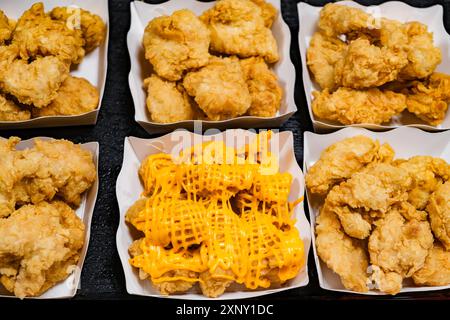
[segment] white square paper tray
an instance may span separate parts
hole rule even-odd
[[[134,230],[125,222],[125,215],[130,206],[138,199],[143,190],[138,174],[138,170],[142,161],[149,155],[162,152],[171,152],[176,146],[185,148],[206,141],[222,141],[227,137],[226,144],[235,141],[233,146],[239,147],[252,140],[257,135],[247,130],[235,129],[214,135],[204,136],[184,131],[178,131],[153,139],[142,139],[131,137],[125,139],[123,164],[116,185],[116,194],[118,201],[120,213],[120,220],[116,239],[118,251],[125,274],[127,293],[135,295],[191,300],[204,300],[209,299],[193,290],[184,294],[165,296],[161,295],[151,284],[149,280],[140,280],[138,276],[138,270],[129,264],[129,257],[128,248],[134,240],[133,235]],[[303,204],[299,204],[295,209],[294,214],[297,219],[296,226],[304,243],[306,265],[295,278],[287,282],[287,284],[279,288],[251,291],[238,291],[226,292],[221,296],[212,300],[240,299],[261,296],[307,285],[309,281],[308,277],[307,260],[311,241],[310,226],[305,216]],[[280,161],[280,171],[292,173],[293,183],[289,200],[292,201],[304,195],[304,180],[302,172],[296,161],[293,149],[293,136],[291,132],[284,132],[273,135],[272,140],[279,139]]]
[[[369,13],[396,20],[403,22],[412,21],[418,21],[426,25],[429,31],[433,33],[434,39],[434,45],[440,48],[442,53],[442,62],[437,67],[436,71],[445,73],[449,73],[450,67],[450,40],[449,35],[446,31],[443,22],[443,7],[440,5],[436,5],[425,8],[416,8],[402,2],[396,1],[385,2],[379,5],[369,6],[364,6],[352,1],[342,1],[337,3],[340,4],[359,8]],[[301,59],[302,61],[302,73],[304,88],[308,106],[309,113],[316,131],[329,131],[347,127],[338,123],[320,119],[313,114],[311,105],[312,99],[312,92],[321,89],[312,79],[306,63],[306,51],[313,35],[317,30],[317,24],[321,7],[315,7],[301,1],[298,5],[299,22],[300,26],[298,35]],[[409,113],[404,112],[399,116],[394,117],[388,124],[381,125],[369,124],[355,124],[349,126],[356,127],[364,127],[370,129],[379,131],[394,128],[401,126],[408,126],[420,128],[430,131],[438,131],[450,129],[450,110],[446,116],[442,124],[436,126],[431,126]]]
[[[382,143],[389,143],[395,151],[395,158],[408,158],[418,155],[427,155],[435,157],[439,157],[450,163],[450,131],[435,133],[428,133],[416,128],[404,127],[385,132],[373,132],[366,129],[360,128],[349,127],[330,134],[316,134],[309,132],[305,132],[304,137],[304,167],[305,173],[320,157],[321,152],[334,143],[353,136],[362,135],[378,140]],[[310,215],[311,229],[314,257],[319,280],[320,287],[327,290],[351,293],[373,295],[386,295],[376,290],[371,290],[366,293],[361,293],[352,291],[345,289],[340,280],[339,276],[326,266],[318,257],[315,245],[315,226],[316,218],[322,205],[322,201],[317,197],[310,194],[307,189],[307,199]],[[450,285],[446,286],[416,286],[410,281],[404,281],[401,292],[416,292],[449,289]]]
[[[58,299],[74,297],[80,285],[81,272],[89,245],[91,221],[97,197],[99,184],[98,179],[99,144],[96,142],[90,142],[80,145],[83,149],[91,152],[97,173],[97,179],[89,190],[83,195],[81,204],[76,211],[77,216],[81,218],[85,226],[85,242],[77,266],[72,274],[64,281],[59,283],[40,296],[31,298],[32,299]],[[52,138],[44,137],[37,137],[35,138],[21,141],[17,146],[18,150],[29,148],[33,146],[36,139],[47,140],[53,140]],[[16,298],[13,294],[9,292],[0,284],[0,297],[11,298]]]
[[[0,129],[24,129],[29,128],[54,127],[84,125],[95,125],[99,114],[106,81],[107,63],[107,55],[109,32],[109,23],[108,0],[22,0],[18,1],[4,0],[0,0],[0,8],[9,18],[16,19],[18,18],[35,3],[41,1],[44,5],[46,12],[57,6],[69,6],[74,5],[92,12],[100,16],[106,25],[106,37],[104,42],[97,48],[86,55],[78,66],[72,66],[71,75],[86,78],[99,92],[99,104],[97,109],[81,115],[67,116],[46,116],[23,121],[0,121]]]
[[[135,108],[135,120],[147,131],[152,134],[171,131],[177,128],[194,129],[194,123],[201,123],[204,130],[211,128],[223,129],[235,127],[248,128],[269,128],[278,127],[292,116],[297,109],[294,99],[295,69],[290,58],[290,52],[291,36],[290,31],[281,14],[280,0],[265,0],[276,7],[278,11],[278,15],[272,27],[273,34],[278,44],[280,59],[274,66],[273,70],[276,74],[283,89],[283,97],[280,109],[275,117],[263,118],[265,117],[244,116],[232,119],[220,121],[207,121],[193,120],[183,121],[167,124],[163,124],[152,122],[146,106],[146,92],[143,87],[144,79],[150,76],[151,65],[145,58],[142,42],[145,27],[150,20],[161,15],[169,15],[177,10],[188,8],[198,15],[213,6],[216,2],[202,2],[194,0],[185,0],[181,1],[172,0],[159,4],[150,4],[139,1],[134,1],[130,3],[131,17],[131,24],[127,38],[127,42],[131,63],[131,69],[129,75],[129,84]]]

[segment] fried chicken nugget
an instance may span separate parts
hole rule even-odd
[[[279,61],[278,47],[275,39],[270,29],[267,27],[263,15],[264,13],[258,5],[249,0],[218,0],[213,8],[204,12],[200,18],[208,27],[211,32],[211,50],[222,54],[237,55],[242,58],[254,56],[260,56],[264,58],[267,63],[273,63]]]
[[[368,237],[372,228],[373,219],[381,218],[390,210],[392,206],[406,200],[413,183],[412,179],[407,171],[387,163],[374,163],[367,166],[363,169],[353,174],[350,179],[333,188],[328,194],[326,199],[328,202],[332,211],[337,214],[346,233],[351,236],[360,239],[364,239]]]
[[[356,124],[381,124],[389,121],[393,116],[402,112],[406,107],[406,97],[402,94],[387,90],[380,90],[376,88],[365,90],[358,90],[342,87],[331,94],[327,88],[321,92],[313,92],[314,99],[312,103],[312,107],[314,115],[320,118],[332,121],[337,121],[345,125]]]
[[[143,39],[143,43],[145,50],[145,57],[152,65],[156,73],[161,77],[171,81],[176,81],[181,79],[185,71],[205,66],[208,62],[209,58],[210,32],[204,23],[190,10],[185,9],[176,11],[170,16],[164,16],[158,17],[150,21],[145,29]]]
[[[439,243],[435,242],[426,259],[424,265],[421,269],[414,273],[412,277],[415,284],[419,285],[434,286],[445,286],[450,284],[450,251],[446,251],[444,247]]]
[[[236,117],[245,114],[250,107],[252,102],[252,98],[245,80],[245,75],[237,58],[235,57],[227,58],[211,58],[210,63],[198,71],[194,71],[187,74],[183,81],[183,85],[189,95],[192,96],[201,109],[205,112],[209,119],[214,120],[222,120]]]
[[[15,168],[15,146],[19,143],[20,139],[16,137],[12,137],[8,139],[0,138],[0,219],[6,217],[14,211],[15,207],[15,201],[13,198],[13,188],[17,178],[17,172]]]
[[[270,70],[267,65],[261,57],[253,57],[244,60],[240,60],[241,66],[246,78],[246,82],[252,99],[251,105],[247,112],[250,116],[269,117],[273,117],[280,108],[283,92],[278,82],[278,79],[274,72]]]
[[[338,38],[328,37],[316,31],[311,39],[310,44],[306,53],[307,63],[308,67],[312,74],[314,79],[322,89],[327,89],[334,90],[338,84],[336,82],[336,71],[335,69],[337,62],[343,59],[347,44]]]
[[[250,0],[261,8],[261,16],[263,17],[265,25],[267,28],[271,28],[273,23],[276,18],[277,14],[278,13],[276,8],[270,3],[269,3],[264,0]]]
[[[339,275],[345,288],[359,292],[368,292],[367,284],[368,278],[366,271],[368,266],[368,257],[366,251],[366,246],[364,242],[360,240],[354,239],[345,234],[337,217],[330,209],[326,202],[321,210],[316,222],[316,246],[318,256],[325,262],[327,266]]]
[[[359,38],[350,42],[343,54],[344,58],[337,61],[335,71],[335,82],[343,86],[357,89],[375,87],[379,86],[396,79],[400,71],[407,65],[408,61],[405,56],[398,55],[393,51],[386,47],[378,47],[372,44],[369,40],[363,38]]]
[[[80,252],[84,244],[84,236],[85,228],[83,223],[71,208],[63,202],[56,201],[52,203],[42,202],[36,205],[27,205],[14,212],[8,219],[0,219],[0,281],[6,289],[20,298],[40,295],[59,282],[67,278],[75,267],[80,257]]]
[[[152,120],[159,123],[170,123],[187,120],[196,119],[196,112],[190,98],[184,90],[181,85],[174,82],[167,81],[154,74],[145,80],[143,85],[147,87],[147,99],[146,104]]]
[[[0,10],[0,45],[2,45],[11,38],[11,36],[15,26],[15,22],[10,19],[6,16],[2,10]]]
[[[349,178],[356,172],[368,164],[375,161],[390,162],[394,156],[394,152],[388,144],[384,144],[380,146],[379,142],[365,136],[360,135],[348,138],[333,144],[326,148],[321,154],[319,159],[308,171],[306,175],[306,185],[311,192],[316,194],[325,195],[335,185]]]
[[[429,78],[423,81],[415,81],[411,89],[409,89],[406,102],[408,111],[414,114],[419,118],[428,123],[435,126],[440,124],[445,118],[449,102],[450,104],[450,76],[445,74],[434,72]]]
[[[64,81],[57,92],[57,95],[48,106],[41,108],[34,108],[32,111],[34,117],[58,115],[77,115],[89,112],[96,109],[99,103],[99,93],[96,87],[94,87],[87,79],[75,77],[69,75]]]
[[[80,30],[70,30],[63,21],[53,20],[45,13],[43,4],[40,2],[34,4],[31,8],[24,12],[18,21],[13,34],[13,43],[18,45],[20,49],[20,55],[24,60],[41,56],[56,56],[65,61],[71,62],[76,64],[80,63],[85,54],[84,46],[85,44]]]
[[[442,243],[446,249],[446,250],[450,251],[450,181],[446,181],[445,183],[438,187],[436,191],[431,195],[427,208],[427,211],[429,215],[432,229],[435,235]]]
[[[9,100],[1,94],[0,95],[0,121],[20,121],[27,120],[31,118],[31,114],[29,110],[20,107],[16,105],[13,101]]]
[[[408,221],[394,208],[387,213],[385,217],[376,223],[376,227],[369,239],[368,245],[371,264],[375,267],[379,267],[372,278],[376,283],[381,291],[392,295],[396,294],[401,290],[403,278],[411,277],[417,271],[423,267],[427,256],[433,245],[433,237],[429,223],[425,221],[412,220]]]
[[[84,46],[86,53],[90,52],[103,43],[106,36],[106,26],[102,19],[99,16],[81,8],[63,7],[55,7],[50,13],[51,18],[65,22],[68,27],[72,27],[72,29],[76,29],[81,28],[82,34],[86,44]]]

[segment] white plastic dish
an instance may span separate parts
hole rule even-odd
[[[150,4],[139,1],[135,1],[130,3],[131,23],[127,38],[127,42],[131,63],[131,69],[129,75],[129,84],[135,107],[135,120],[147,131],[152,134],[171,131],[177,128],[182,128],[194,131],[194,126],[200,124],[204,130],[211,128],[224,129],[233,127],[250,128],[257,128],[278,127],[296,112],[297,108],[294,99],[295,69],[290,58],[290,50],[291,36],[289,28],[282,18],[280,5],[280,1],[274,0],[266,0],[277,8],[278,15],[272,27],[273,33],[278,44],[280,59],[274,66],[273,70],[276,74],[283,89],[283,97],[280,109],[275,117],[263,118],[265,117],[244,116],[232,119],[220,121],[201,121],[189,120],[166,124],[152,122],[146,106],[146,92],[143,87],[144,79],[150,76],[151,65],[145,58],[142,40],[145,28],[149,21],[161,15],[169,15],[178,10],[188,8],[198,15],[213,6],[216,2],[201,2],[194,0],[179,1],[172,0],[159,4]]]
[[[435,133],[429,133],[415,128],[405,127],[398,128],[387,132],[373,132],[366,129],[349,127],[330,134],[316,134],[309,132],[305,132],[304,137],[304,169],[307,174],[309,168],[320,158],[321,152],[334,143],[353,136],[362,135],[378,140],[382,143],[389,143],[395,151],[395,158],[408,158],[418,155],[427,155],[435,157],[439,157],[450,163],[450,131]],[[385,295],[385,293],[375,290],[371,290],[365,293],[356,292],[345,289],[338,275],[328,268],[325,263],[321,261],[317,254],[315,243],[315,226],[316,220],[323,202],[319,197],[313,196],[307,191],[307,199],[310,215],[311,229],[314,257],[319,280],[320,287],[327,290],[351,293],[373,295]],[[446,286],[415,286],[410,279],[404,281],[401,293],[408,292],[417,292],[449,289],[450,285]],[[414,143],[404,143],[407,141],[414,141]]]
[[[81,203],[79,207],[76,211],[77,216],[81,218],[85,226],[85,241],[77,266],[71,275],[64,281],[59,283],[38,297],[34,297],[31,299],[58,299],[74,297],[80,285],[81,274],[89,243],[91,222],[98,192],[98,185],[99,187],[98,175],[99,144],[95,142],[89,142],[81,145],[82,148],[92,153],[97,173],[97,179],[89,190],[83,195]],[[29,148],[33,146],[36,139],[47,140],[53,140],[52,138],[44,137],[37,137],[32,139],[21,141],[17,146],[18,150]],[[0,297],[11,298],[16,298],[13,294],[9,292],[0,284]]]
[[[70,0],[66,1],[58,0],[40,0],[44,5],[46,12],[50,11],[52,8],[60,6],[76,6],[96,14],[100,16],[105,23],[107,28],[105,41],[97,48],[86,55],[78,66],[72,66],[71,75],[86,78],[99,92],[99,104],[97,109],[81,115],[65,116],[47,116],[21,121],[0,121],[0,129],[18,129],[48,127],[54,127],[84,125],[95,125],[99,113],[105,86],[107,69],[107,55],[109,32],[109,23],[108,0]],[[24,0],[18,1],[0,0],[0,9],[10,18],[17,19],[38,0]]]
[[[442,53],[442,62],[438,66],[436,71],[446,73],[450,71],[450,46],[449,35],[446,31],[443,22],[443,8],[440,4],[425,8],[417,8],[401,2],[395,1],[386,2],[379,5],[369,6],[364,6],[352,1],[343,1],[337,3],[340,4],[355,7],[374,15],[397,20],[402,22],[413,21],[418,21],[426,25],[429,31],[433,33],[434,39],[434,45],[440,48]],[[312,91],[320,91],[320,87],[312,79],[306,63],[306,51],[313,35],[317,30],[317,24],[321,7],[312,6],[301,1],[298,5],[298,9],[300,29],[298,34],[299,40],[300,53],[302,62],[302,72],[304,88],[308,106],[309,113],[316,131],[328,131],[335,130],[346,127],[346,126],[339,123],[317,118],[312,111]],[[349,126],[356,127],[362,127],[378,131],[390,129],[402,126],[416,127],[430,131],[438,131],[450,129],[450,110],[443,122],[437,126],[432,126],[405,111],[398,116],[393,117],[391,121],[387,124],[380,125],[370,124],[355,124]]]
[[[138,174],[138,170],[142,161],[149,155],[162,152],[170,153],[174,150],[180,150],[202,142],[211,141],[224,141],[230,146],[239,147],[251,141],[256,135],[249,131],[236,129],[209,136],[191,133],[184,130],[173,132],[156,139],[142,139],[131,137],[125,139],[123,164],[116,185],[116,194],[118,201],[120,213],[120,218],[116,241],[119,254],[125,274],[127,293],[135,295],[191,300],[203,300],[208,298],[193,290],[183,294],[166,296],[161,295],[151,284],[149,280],[139,280],[138,270],[130,265],[128,249],[132,242],[137,239],[133,238],[135,232],[125,221],[125,215],[127,211],[139,197],[143,190]],[[305,266],[295,278],[278,288],[249,291],[238,288],[233,291],[228,291],[219,297],[211,300],[241,299],[260,296],[300,287],[307,285],[309,281],[308,276],[307,262],[311,241],[310,226],[306,218],[303,205],[299,204],[295,209],[294,214],[297,220],[295,225],[298,229],[304,243],[305,253]],[[271,141],[279,141],[278,147],[280,162],[280,171],[292,173],[293,182],[289,200],[293,201],[304,195],[304,180],[302,172],[296,161],[293,146],[293,136],[291,132],[284,132],[273,135]]]

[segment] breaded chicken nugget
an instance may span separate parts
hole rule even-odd
[[[270,3],[269,3],[264,0],[250,0],[261,8],[261,16],[263,17],[265,24],[266,27],[271,28],[271,27],[273,23],[276,18],[277,14],[278,13],[276,8]]]
[[[7,99],[7,98],[0,94],[0,121],[21,121],[30,119],[31,115],[30,111],[24,108],[22,108],[18,106],[12,101]]]
[[[415,273],[414,273],[412,277],[415,284],[419,285],[434,286],[445,286],[450,284],[450,251],[446,251],[444,247],[438,242],[435,242],[426,259],[423,267]]]
[[[68,76],[62,84],[57,93],[57,95],[48,106],[41,108],[33,108],[33,117],[49,116],[54,115],[77,115],[92,111],[98,107],[99,99],[99,94],[97,88],[92,85],[88,80],[72,76]]]
[[[266,62],[273,63],[279,60],[278,47],[275,39],[270,29],[266,27],[261,8],[250,0],[218,0],[213,8],[204,12],[200,18],[208,27],[211,32],[211,50],[222,54],[237,55],[242,58],[254,56],[260,56],[264,58]]]
[[[236,117],[245,114],[251,105],[252,99],[247,85],[245,81],[245,76],[238,59],[234,57],[228,58],[211,58],[210,63],[198,71],[194,71],[187,74],[183,81],[183,85],[190,96],[192,96],[199,106],[211,120],[222,120]]]
[[[15,26],[15,22],[10,19],[5,15],[3,11],[0,10],[0,45],[2,45],[11,38],[11,36]]]
[[[210,32],[204,23],[190,10],[185,9],[176,11],[170,16],[164,16],[158,17],[150,21],[144,31],[143,43],[145,50],[145,57],[152,65],[156,73],[161,77],[171,81],[176,81],[181,79],[185,71],[195,68],[199,68],[205,66],[208,62],[209,58]]]
[[[431,196],[427,207],[427,211],[429,215],[432,229],[435,235],[442,243],[446,249],[450,251],[450,181],[448,181],[443,184],[437,188],[437,189]]]
[[[278,83],[278,79],[274,72],[269,69],[269,68],[262,58],[258,57],[253,57],[247,59],[241,60],[240,63],[246,78],[246,82],[252,99],[251,105],[247,112],[250,116],[273,117],[280,108],[283,91]]]

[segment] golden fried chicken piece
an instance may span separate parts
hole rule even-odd
[[[210,271],[205,271],[201,273],[199,277],[200,281],[200,287],[202,294],[206,296],[211,298],[215,298],[223,294],[226,290],[234,281],[228,278],[234,276],[230,270],[224,270],[219,267],[215,270],[214,274],[211,274]]]
[[[269,3],[264,0],[250,0],[261,8],[261,16],[263,17],[265,25],[267,28],[271,28],[271,27],[273,23],[276,18],[277,14],[278,13],[276,8],[270,3]]]
[[[438,187],[436,191],[431,195],[427,208],[427,211],[429,215],[432,229],[434,234],[442,243],[446,249],[446,250],[450,251],[450,181],[447,180],[445,183]]]
[[[313,92],[314,99],[312,103],[313,114],[320,118],[333,121],[337,121],[345,125],[356,124],[381,124],[389,121],[393,116],[402,112],[406,107],[406,97],[402,94],[387,90],[382,91],[376,88],[365,90],[358,90],[341,87],[332,94],[326,89],[321,92]]]
[[[306,53],[307,63],[308,67],[312,74],[314,79],[322,89],[328,89],[333,90],[337,86],[335,73],[336,73],[335,67],[338,61],[342,60],[344,58],[344,54],[346,50],[347,44],[338,38],[328,37],[316,31],[311,39],[310,44]]]
[[[324,6],[320,12],[320,18],[319,16],[318,26],[321,31],[322,32],[329,37],[335,37],[344,34],[348,34],[352,32],[360,32],[375,33],[380,28],[379,23],[375,18],[359,9],[339,4],[329,3]]]
[[[80,252],[84,244],[84,224],[71,208],[63,202],[56,201],[52,203],[42,202],[36,205],[27,205],[14,212],[8,219],[0,219],[0,281],[8,291],[14,293],[17,297],[22,298],[29,296],[39,296],[54,285],[68,277],[76,265],[80,257]]]
[[[388,144],[384,144],[380,147],[379,142],[365,136],[359,135],[335,143],[326,148],[321,154],[319,159],[308,171],[306,175],[306,185],[311,192],[316,194],[325,195],[335,185],[351,177],[351,175],[370,163],[375,161],[390,162],[394,156],[394,152]]]
[[[20,139],[16,137],[12,137],[8,139],[0,138],[0,219],[7,216],[14,211],[15,207],[15,202],[13,198],[13,188],[15,183],[17,179],[17,173],[15,167],[15,146],[19,143]]]
[[[106,26],[102,19],[99,16],[81,8],[63,7],[56,7],[49,13],[52,19],[63,21],[67,25],[73,29],[81,29],[82,35],[85,41],[84,48],[87,53],[93,50],[104,42],[106,35]]]
[[[317,252],[322,261],[331,269],[339,275],[345,288],[359,292],[368,292],[367,284],[368,278],[366,272],[368,265],[368,257],[366,251],[366,246],[363,241],[351,238],[345,234],[337,217],[330,209],[326,202],[321,210],[316,222],[316,244]]]
[[[439,243],[435,242],[426,259],[424,265],[421,269],[414,273],[412,277],[415,284],[419,285],[434,286],[445,286],[450,284],[450,251],[446,251],[444,247]]]
[[[31,115],[30,111],[26,109],[20,107],[16,105],[13,101],[9,100],[1,94],[0,95],[0,121],[21,121],[30,119]]]
[[[431,194],[444,182],[450,179],[450,165],[444,160],[440,158],[436,158],[429,156],[414,156],[407,160],[397,160],[395,163],[401,168],[407,171],[414,180],[414,187],[409,191],[408,202],[414,206],[418,210],[425,210]]]
[[[399,292],[402,286],[402,279],[410,277],[424,266],[425,260],[429,252],[433,245],[433,237],[429,223],[425,221],[412,220],[408,221],[399,213],[397,209],[394,208],[387,213],[383,219],[377,221],[375,229],[370,237],[368,246],[369,250],[371,264],[380,268],[379,273],[385,276],[375,276],[374,280],[378,282],[379,289],[389,294],[395,294]],[[395,285],[386,280],[395,281]],[[397,275],[389,275],[394,272]]]
[[[0,85],[4,92],[8,93],[16,97],[19,102],[29,105],[33,105],[38,108],[46,106],[57,96],[57,92],[63,82],[69,73],[69,66],[56,57],[52,56],[46,57],[39,57],[30,63],[25,60],[18,59],[13,61],[7,66],[5,66],[4,72],[0,72]]]
[[[15,26],[15,22],[10,19],[6,16],[2,10],[0,10],[0,45],[2,45],[11,38],[11,36]]]
[[[147,89],[147,108],[153,121],[160,123],[170,123],[187,120],[191,120],[196,118],[196,111],[190,98],[181,85],[174,82],[167,81],[154,74],[144,81],[144,85]]]
[[[274,72],[270,70],[267,65],[261,57],[254,57],[246,59],[240,61],[242,69],[245,75],[246,81],[252,100],[251,105],[247,112],[249,116],[269,117],[273,117],[280,108],[283,92],[278,82],[278,79]]]
[[[371,230],[373,219],[380,218],[391,209],[392,205],[406,200],[408,196],[407,192],[411,189],[413,181],[409,174],[406,170],[399,168],[387,163],[373,163],[352,175],[350,179],[333,188],[328,194],[326,199],[330,206],[330,210],[337,214],[346,233],[351,236],[360,239],[364,239],[368,237]]]
[[[400,70],[405,67],[408,61],[404,56],[398,55],[394,52],[386,47],[378,47],[372,44],[369,40],[363,38],[359,38],[350,42],[343,54],[344,58],[337,61],[335,71],[335,82],[343,86],[357,89],[375,87],[379,86],[396,79]]]
[[[56,195],[63,199],[68,203],[77,206],[81,203],[81,195],[92,186],[96,178],[96,170],[91,153],[80,146],[66,140],[53,140],[49,141],[35,140],[35,145],[33,148],[19,151],[19,158],[15,161],[16,170],[19,170],[22,179],[15,184],[14,190],[17,202],[22,204],[27,203],[38,203],[45,200],[51,200]]]
[[[404,24],[403,27],[408,37],[407,54],[408,63],[404,69],[401,72],[399,76],[403,79],[409,79],[424,78],[432,74],[437,66],[441,63],[442,59],[441,50],[433,45],[433,34],[427,30],[427,26],[418,22],[410,22]]]
[[[33,108],[33,117],[49,116],[56,115],[77,115],[89,112],[96,109],[98,107],[99,99],[99,93],[96,87],[94,87],[87,79],[75,77],[69,75],[61,85],[54,100],[47,106],[42,108]]]
[[[170,16],[164,16],[158,17],[150,21],[144,31],[143,42],[146,58],[152,65],[156,73],[161,77],[171,81],[176,81],[181,79],[185,71],[205,66],[208,62],[209,58],[210,32],[203,22],[189,10],[185,9],[176,11]]]
[[[229,58],[211,58],[210,63],[198,71],[194,71],[187,74],[183,81],[183,85],[189,95],[192,96],[200,108],[205,112],[209,119],[214,120],[222,120],[236,117],[245,114],[250,107],[252,102],[252,98],[245,80],[245,75],[237,58],[231,57]]]
[[[20,49],[20,54],[23,59],[35,58],[41,56],[56,56],[64,61],[75,63],[80,63],[85,54],[84,43],[80,30],[72,30],[68,28],[65,22],[51,19],[50,16],[45,13],[43,4],[40,2],[35,4],[22,15],[19,19],[13,34],[13,43],[18,45]]]
[[[450,101],[450,76],[445,74],[435,72],[427,79],[423,81],[415,81],[409,90],[406,102],[408,111],[414,114],[419,118],[428,123],[435,126],[440,124],[444,120]]]
[[[249,0],[218,0],[213,8],[204,12],[200,18],[208,27],[211,32],[211,50],[221,54],[237,55],[242,58],[254,56],[260,56],[264,58],[267,63],[273,63],[279,61],[278,47],[275,39],[270,29],[266,25],[265,18],[261,9],[258,5]]]

